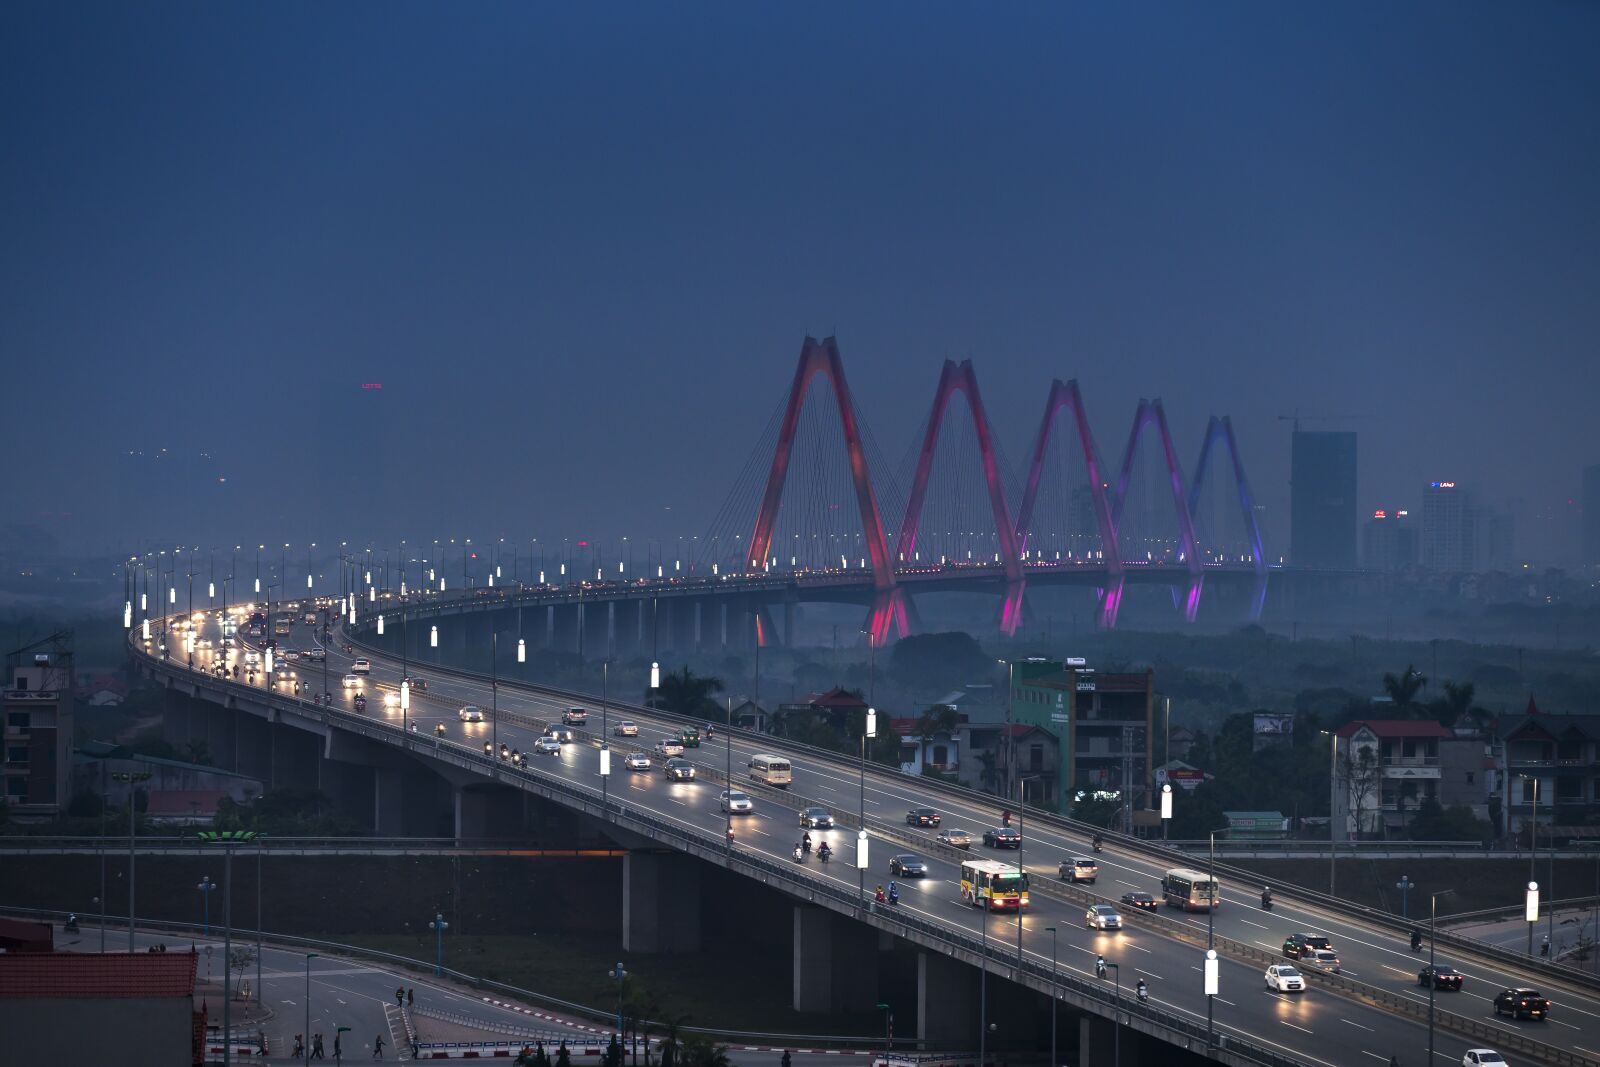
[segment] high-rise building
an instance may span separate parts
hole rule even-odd
[[[1474,570],[1477,562],[1477,526],[1474,507],[1468,492],[1454,481],[1433,481],[1424,492],[1420,557],[1421,565],[1435,571],[1463,573]]]
[[[1291,468],[1290,563],[1300,567],[1351,570],[1357,567],[1357,435],[1353,432],[1313,432],[1296,430],[1292,438]]]
[[[24,656],[18,652],[7,665],[9,676],[0,702],[4,706],[3,744],[0,748],[0,790],[14,815],[24,818],[49,818],[64,812],[70,793],[71,751],[74,730],[73,685],[70,653],[40,653]]]
[[[1378,509],[1365,525],[1362,564],[1365,569],[1386,573],[1402,572],[1416,566],[1418,559],[1417,532],[1410,522],[1408,510]]]
[[[1581,546],[1582,561],[1585,566],[1600,566],[1600,463],[1584,468],[1582,489]]]

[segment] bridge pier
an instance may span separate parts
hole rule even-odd
[[[878,995],[880,933],[876,929],[836,915],[830,911],[810,905],[798,904],[793,909],[793,1006],[796,1011],[810,1013],[833,1013],[875,1003]]]
[[[1112,1020],[1089,1012],[1085,1012],[1078,1017],[1078,1064],[1082,1067],[1115,1067],[1116,1025]],[[1131,1033],[1123,1035],[1130,1045],[1130,1053],[1136,1035]],[[1140,1062],[1136,1056],[1132,1062]]]
[[[623,859],[623,951],[640,953],[695,952],[701,948],[701,862],[693,857],[678,853],[630,850]]]
[[[977,969],[940,954],[923,950],[917,954],[917,1039],[922,1048],[970,1048],[976,1046],[979,1026],[975,1007],[979,998]]]

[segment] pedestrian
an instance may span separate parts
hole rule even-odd
[[[334,1048],[334,1055],[336,1062],[342,1062],[342,1040],[340,1035],[336,1033]]]
[[[312,1038],[312,1052],[310,1058],[324,1059],[323,1036],[319,1033],[315,1033]]]
[[[414,988],[407,988],[407,1007],[411,1007],[414,1006]]]
[[[294,1038],[294,1043],[293,1058],[300,1059],[304,1053],[303,1035],[297,1033]]]
[[[404,987],[397,987],[396,992],[397,1007],[404,1007],[405,993]]]
[[[383,1059],[383,1053],[384,1043],[381,1034],[375,1036],[373,1060],[379,1060]]]
[[[781,1067],[791,1067],[791,1058],[789,1050],[785,1050],[781,1060]]]

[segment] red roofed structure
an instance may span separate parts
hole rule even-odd
[[[197,1062],[194,1041],[194,997],[197,957],[192,953],[0,953],[0,1033],[4,1033],[7,1062],[42,1063],[59,1059],[68,1037],[73,1058],[84,1063],[125,1063],[134,1049],[140,1062],[182,1065]]]
[[[1347,739],[1353,736],[1362,728],[1368,729],[1376,736],[1383,739],[1428,738],[1442,739],[1453,738],[1455,734],[1434,720],[1386,720],[1354,720],[1339,728],[1337,732],[1339,737]]]

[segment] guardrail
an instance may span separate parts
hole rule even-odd
[[[992,956],[986,938],[977,938],[891,906],[878,907],[859,893],[800,876],[793,863],[779,863],[697,830],[688,830],[647,810],[628,807],[604,791],[544,772],[537,759],[523,768],[454,741],[405,731],[397,726],[324,705],[310,705],[311,716],[356,732],[461,766],[513,784],[650,838],[670,841],[677,849],[778,887],[796,897],[860,919],[895,925],[904,937],[989,970]],[[1202,1040],[1207,1034],[1187,1019],[1144,1004],[1132,1009],[1112,1002],[1092,983],[1051,972],[1024,958],[1014,965],[1000,964],[1001,974],[1057,996],[1083,1008],[1123,1019],[1171,1043],[1191,1048],[1197,1029]],[[1472,1037],[1495,1036],[1501,1044],[1560,1067],[1600,1067],[1600,1063],[1459,1016],[1435,1013],[1435,1023]],[[957,851],[891,823],[869,818],[864,825],[880,834],[958,859]],[[1342,979],[1329,987],[1380,1006],[1413,1004],[1383,990]],[[1046,881],[1039,884],[1041,895],[1073,903],[1102,903],[1108,900],[1075,887]],[[1290,1064],[1301,1062],[1249,1044],[1230,1039],[1227,1046],[1247,1063]],[[1253,946],[1224,937],[1214,939],[1215,947],[1235,957],[1262,964],[1276,958]],[[1197,940],[1192,928],[1163,916],[1144,913],[1139,918],[1161,928],[1164,936],[1191,944]],[[760,789],[763,794],[795,808],[805,806],[802,799],[779,789]],[[728,781],[726,774],[704,766],[696,770],[715,781]],[[569,727],[575,737],[591,743],[599,736],[589,730]],[[835,821],[861,828],[862,820],[842,813]],[[270,698],[299,706],[306,703],[274,693]],[[190,675],[189,668],[162,663],[167,670]],[[542,730],[547,720],[523,717]],[[238,683],[217,679],[220,685],[237,687]]]
[[[1444,931],[1437,931],[1438,942],[1462,953],[1540,976],[1541,980],[1555,979],[1583,989],[1600,991],[1600,976],[1551,960],[1536,963],[1522,954]],[[1028,822],[1069,833],[1081,833],[1087,838],[1097,832],[1119,847],[1174,866],[1190,864],[1193,855],[1164,843],[1110,831],[1048,811],[1018,805]],[[1418,925],[1413,921],[1300,885],[1278,881],[1280,899],[1295,899],[1406,935]],[[937,778],[916,777],[914,787],[990,808],[1009,801]],[[499,679],[500,687],[571,702],[592,702],[596,695],[532,683]],[[782,738],[782,748],[854,771],[855,767],[844,754]],[[699,726],[698,718],[608,698],[607,705],[624,714],[632,713]],[[368,654],[392,658],[386,649],[364,640],[373,623],[361,620],[352,633],[341,624],[348,641]],[[488,681],[488,675],[435,662],[428,664],[427,670],[476,682]],[[1218,875],[1252,885],[1259,877],[1259,873],[1218,862]],[[746,742],[770,741],[774,736],[730,726],[724,727],[734,736]],[[875,764],[870,768],[874,774],[899,774],[895,769]],[[493,600],[483,600],[479,610],[497,610]],[[439,603],[435,614],[442,614],[447,603]]]

